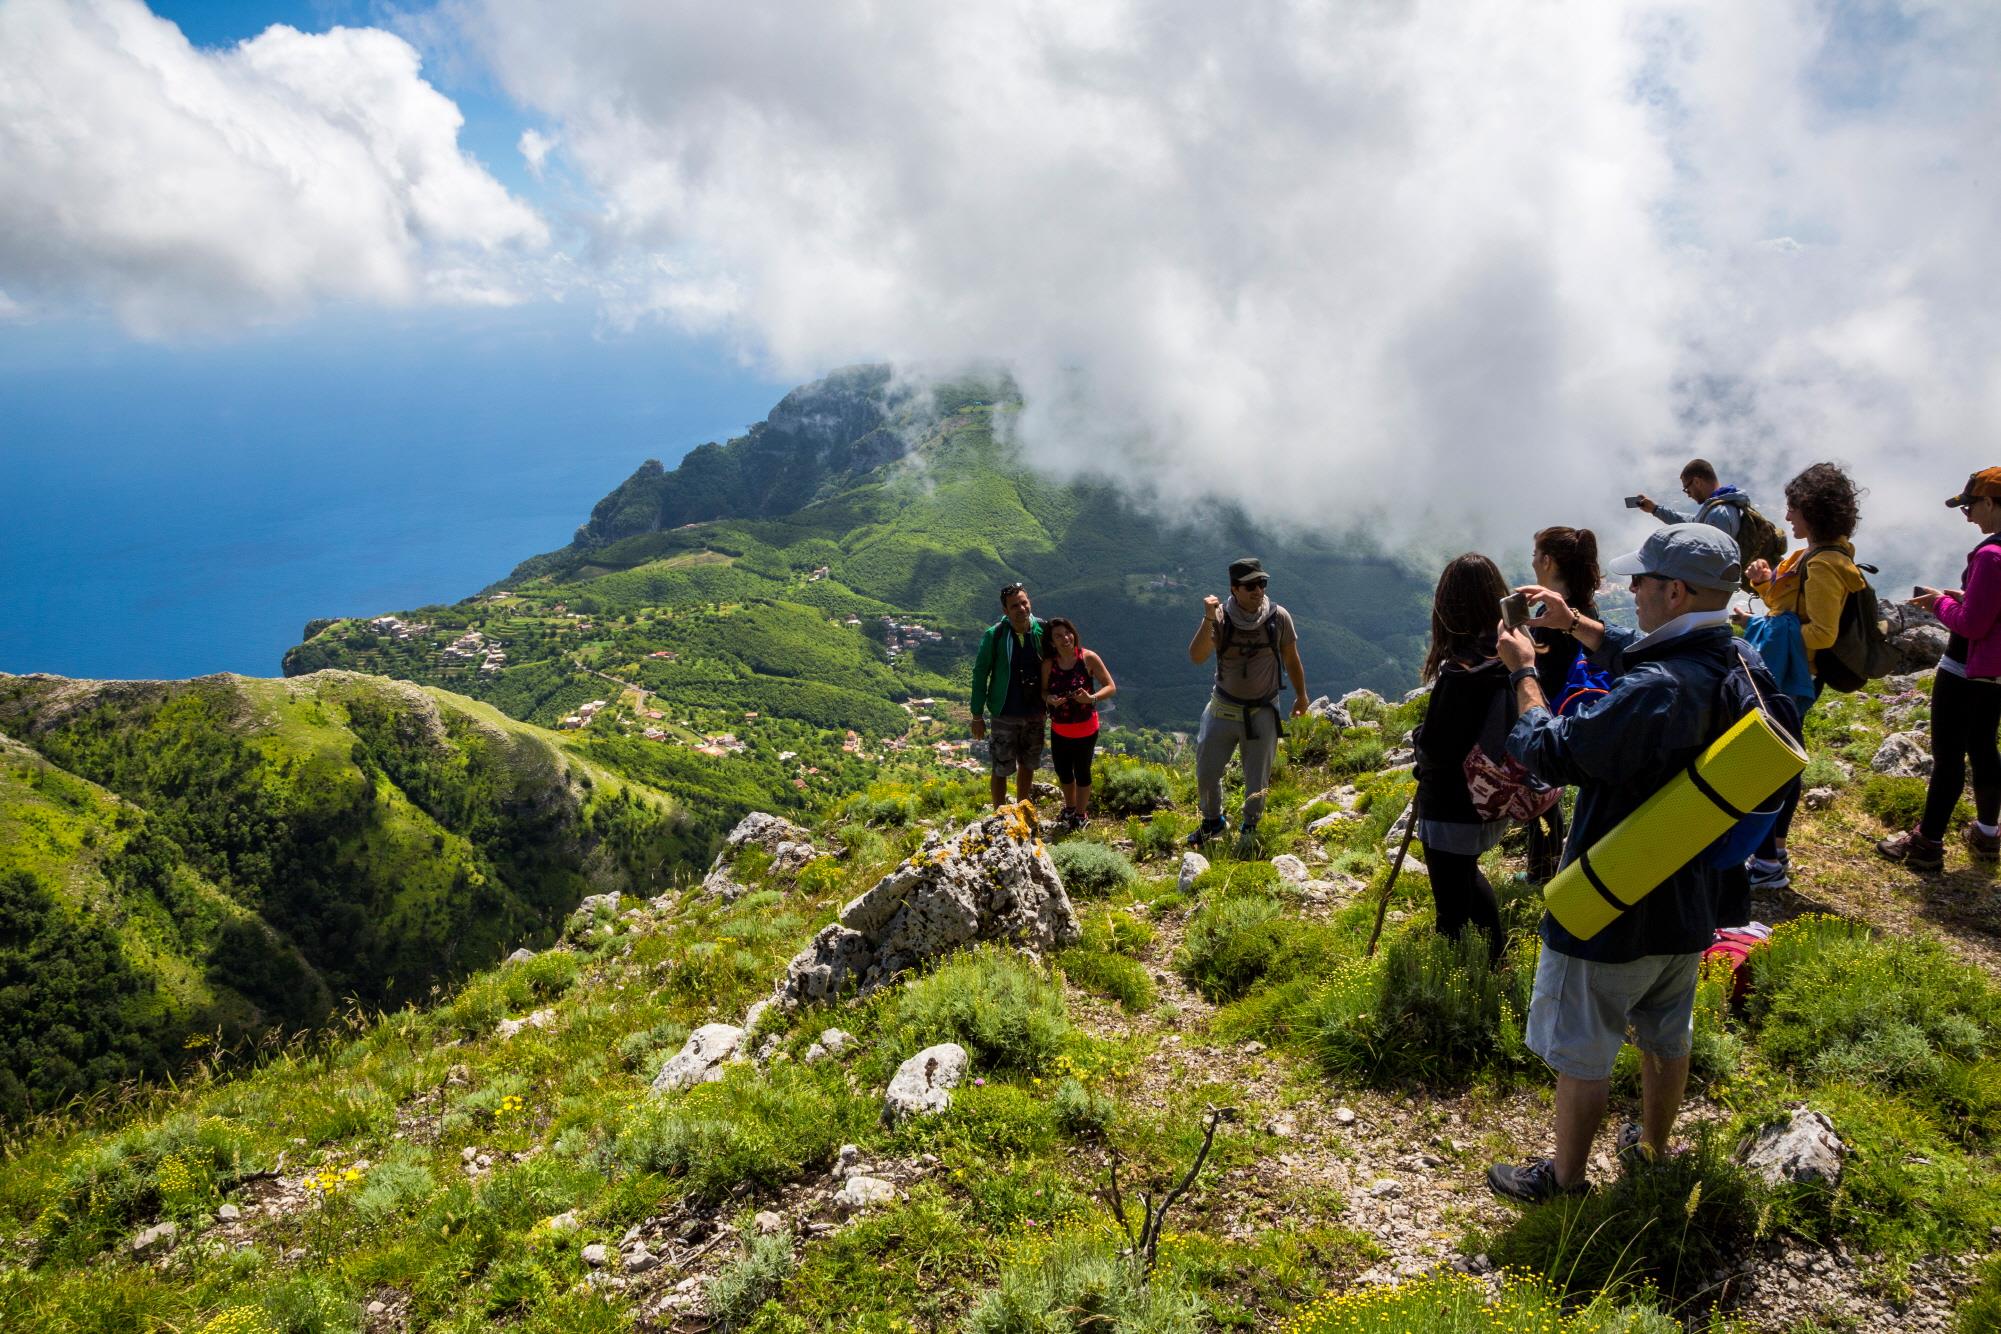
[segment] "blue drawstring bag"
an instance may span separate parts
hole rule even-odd
[[[1742,639],[1756,649],[1782,692],[1795,701],[1802,716],[1816,697],[1799,618],[1794,612],[1782,612],[1751,618],[1742,634]]]

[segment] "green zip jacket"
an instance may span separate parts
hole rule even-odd
[[[974,717],[998,716],[1005,704],[1014,644],[1014,635],[1010,623],[1004,618],[986,630],[979,645],[974,664],[970,705]],[[1045,626],[1041,619],[1032,616],[1029,637],[1029,651],[1040,657]]]

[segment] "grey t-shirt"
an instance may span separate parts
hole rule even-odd
[[[1272,617],[1278,624],[1277,653],[1269,651],[1270,637],[1264,625],[1249,631],[1231,626],[1229,648],[1217,650],[1217,688],[1238,699],[1262,699],[1279,693],[1283,680],[1282,654],[1296,644],[1296,631],[1288,611],[1282,606],[1275,606]],[[1227,617],[1227,608],[1219,610],[1219,615]],[[1218,626],[1218,644],[1222,643]]]

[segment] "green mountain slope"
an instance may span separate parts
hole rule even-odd
[[[381,1005],[423,995],[433,984],[491,964],[521,941],[543,941],[587,892],[658,892],[676,868],[705,853],[714,835],[667,797],[581,756],[571,741],[517,722],[478,702],[383,679],[328,673],[286,682],[219,676],[184,682],[79,682],[50,677],[0,677],[0,975],[7,997],[8,1077],[0,1082],[0,1112],[14,1114],[128,1075],[163,1073],[193,1033],[218,1033],[225,1044],[322,1022],[336,998]]]
[[[1207,692],[1207,675],[1184,657],[1203,593],[1221,590],[1223,565],[1250,549],[1275,570],[1275,594],[1297,617],[1311,688],[1337,695],[1357,684],[1399,693],[1411,684],[1425,626],[1425,589],[1390,562],[1310,535],[1277,535],[1222,507],[1177,525],[1136,509],[1109,484],[1055,481],[1026,467],[1005,439],[1018,404],[1006,386],[973,381],[903,394],[882,368],[861,368],[797,390],[744,438],[694,451],[672,472],[650,461],[602,502],[570,547],[529,560],[483,597],[375,623],[358,619],[317,622],[285,661],[288,675],[337,665],[450,686],[531,721],[552,725],[606,689],[605,676],[646,691],[653,709],[698,729],[722,726],[755,711],[759,728],[794,748],[820,730],[853,729],[868,737],[901,733],[910,717],[899,701],[944,693],[961,700],[979,631],[997,616],[997,587],[1015,579],[1028,582],[1040,613],[1070,615],[1120,679],[1117,721],[1129,726],[1192,727]]]
[[[2001,934],[1983,904],[1994,870],[1954,848],[1942,877],[1882,863],[1872,841],[1909,820],[1923,782],[1845,771],[1909,718],[1915,692],[1827,698],[1808,731],[1818,787],[1793,832],[1795,887],[1756,906],[1778,932],[1746,962],[1747,997],[1712,963],[1697,988],[1688,1100],[1666,1161],[1618,1163],[1612,1135],[1639,1106],[1639,1059],[1623,1056],[1587,1197],[1520,1209],[1489,1197],[1484,1165],[1548,1151],[1552,1076],[1522,1043],[1541,901],[1516,836],[1482,855],[1508,937],[1502,957],[1439,937],[1424,873],[1406,864],[1378,949],[1369,954],[1390,827],[1414,788],[1409,770],[1377,768],[1427,706],[1357,700],[1352,728],[1303,721],[1282,744],[1260,848],[1212,847],[1212,867],[1183,884],[1180,836],[1196,824],[1192,773],[1111,761],[1105,785],[1164,796],[1164,809],[1049,838],[1082,924],[1082,941],[1042,961],[985,945],[927,963],[867,997],[762,1011],[717,1081],[655,1090],[655,1077],[700,1026],[740,1022],[845,901],[939,853],[935,839],[985,814],[983,784],[935,774],[803,817],[820,854],[800,866],[747,854],[733,868],[747,892],[730,903],[694,887],[582,918],[553,949],[470,976],[449,999],[372,1016],[326,1043],[271,1052],[258,1070],[195,1070],[174,1089],[19,1135],[0,1167],[0,1326],[9,1330],[370,1331],[1064,1331],[1496,1331],[1770,1334],[1814,1328],[1991,1330],[2000,1306]],[[1732,1152],[1801,1108],[1823,1115],[1847,1148],[1839,1186],[1759,1177]],[[904,1062],[945,1040],[966,1048],[970,1065],[942,1113],[891,1122],[884,1091]],[[1144,1294],[1119,1221],[1182,1181]],[[1231,1107],[1197,1173],[1207,1115]]]

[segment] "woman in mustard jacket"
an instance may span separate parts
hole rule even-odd
[[[1794,537],[1804,539],[1806,545],[1789,553],[1774,570],[1765,560],[1753,561],[1745,572],[1753,591],[1773,614],[1791,612],[1798,616],[1817,700],[1822,684],[1817,655],[1830,649],[1838,636],[1841,614],[1848,597],[1867,585],[1855,563],[1852,536],[1859,519],[1858,491],[1846,473],[1835,464],[1821,461],[1800,472],[1785,486],[1786,516]],[[1782,889],[1790,884],[1786,840],[1801,788],[1794,782],[1770,834],[1748,864],[1753,888]]]

